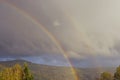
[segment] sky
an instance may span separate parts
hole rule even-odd
[[[120,63],[120,34],[120,22],[119,24],[120,18],[120,1],[118,0],[63,0],[34,0],[36,1],[30,0],[1,0],[0,3],[0,60],[4,60],[23,59],[31,61],[37,63],[42,64],[55,65],[59,65],[66,66],[70,63],[75,66],[83,67],[104,66],[118,66]]]

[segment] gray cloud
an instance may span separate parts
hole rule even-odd
[[[28,19],[23,15],[18,12],[20,11],[17,11],[10,6],[6,4],[2,4],[1,2],[0,8],[1,12],[0,19],[0,49],[1,51],[5,51],[6,53],[6,55],[12,55],[12,56],[15,55],[39,55],[41,53],[58,53],[59,51],[60,50],[56,51],[57,50],[56,46],[51,40],[45,32],[40,28],[42,26],[36,25],[30,20]],[[0,55],[5,55],[1,53]]]
[[[39,56],[51,54],[51,58],[47,57],[48,58],[43,60],[51,59],[53,60],[50,61],[56,61],[52,59],[53,55],[58,54],[62,54],[58,48],[58,47],[50,37],[50,35],[43,30],[40,25],[36,25],[35,21],[32,21],[35,19],[44,26],[51,35],[55,38],[66,53],[66,54],[74,63],[83,61],[83,65],[86,61],[86,63],[90,63],[94,61],[94,60],[89,59],[95,57],[98,62],[100,61],[100,64],[102,64],[102,58],[107,58],[106,62],[113,58],[116,58],[116,62],[120,60],[117,60],[119,55],[119,43],[117,46],[115,42],[119,42],[120,38],[119,33],[120,26],[119,21],[120,20],[119,15],[120,11],[119,10],[120,6],[119,5],[120,1],[117,0],[113,2],[112,0],[90,0],[92,1],[86,0],[53,0],[49,1],[37,0],[33,2],[28,0],[6,0],[9,2],[0,2],[0,56],[13,56],[17,57],[24,56]],[[27,17],[28,15],[33,17],[31,19]],[[13,8],[17,6],[17,9]]]

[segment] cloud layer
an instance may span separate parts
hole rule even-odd
[[[119,62],[120,43],[119,45],[120,39],[119,33],[120,25],[119,23],[120,19],[120,13],[119,9],[120,7],[119,5],[120,1],[117,0],[113,2],[112,0],[90,0],[92,1],[86,0],[65,0],[67,1],[61,0],[53,0],[49,1],[37,0],[33,2],[32,0],[7,0],[7,2],[2,1],[1,3],[0,1],[0,56],[3,57],[22,57],[41,56],[45,55],[47,56],[48,54],[52,56],[55,55],[61,55],[64,53],[61,53],[58,47],[54,41],[50,38],[50,35],[43,30],[42,27],[45,27],[49,32],[54,39],[56,39],[57,43],[59,43],[61,48],[65,51],[65,53],[70,59],[72,63],[78,64],[78,63],[82,65],[81,63],[90,63],[94,61],[94,60],[90,59],[93,58],[101,64],[103,58],[110,62],[110,60],[114,58],[115,60]],[[36,25],[34,21],[31,20],[37,20],[39,24],[43,24],[41,25]],[[27,17],[27,15],[32,16],[31,19]],[[46,58],[50,58],[53,59],[50,56]],[[59,60],[55,59],[58,61],[61,61]]]

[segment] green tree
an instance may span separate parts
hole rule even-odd
[[[103,72],[100,77],[100,80],[113,80],[113,79],[112,75],[108,72]]]
[[[25,63],[23,68],[24,76],[23,80],[33,80],[33,76],[30,71],[28,67],[27,63]]]
[[[114,80],[120,80],[120,66],[116,68],[116,72],[114,74]]]

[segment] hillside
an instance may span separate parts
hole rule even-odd
[[[114,68],[103,68],[105,69],[101,68],[103,69],[98,68],[100,69],[96,68],[75,68],[75,69],[77,73],[77,75],[73,75],[70,69],[70,67],[64,67],[52,66],[37,64],[33,63],[23,60],[15,60],[11,61],[0,61],[0,65],[2,66],[9,67],[17,63],[21,65],[25,64],[24,63],[24,62],[28,63],[29,66],[31,70],[35,77],[34,76],[35,80],[74,80],[74,76],[78,76],[78,79],[81,80],[95,80],[95,78],[97,78],[102,71],[105,71],[114,72]]]

